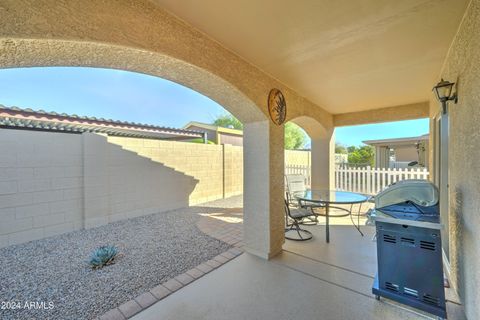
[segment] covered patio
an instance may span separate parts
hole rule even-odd
[[[248,253],[244,253],[180,290],[172,294],[136,315],[132,319],[303,319],[431,319],[432,316],[387,300],[377,301],[370,291],[376,270],[376,245],[372,240],[375,230],[370,226],[362,226],[363,237],[354,229],[348,217],[332,218],[331,232],[332,238],[328,245],[325,241],[324,218],[320,218],[318,225],[302,226],[313,233],[313,240],[301,242],[286,240],[282,253],[267,262]],[[466,319],[458,298],[452,289],[447,289],[447,308],[449,319],[461,320]],[[232,215],[227,211],[219,210],[212,219],[224,219],[225,225]],[[222,230],[225,226],[216,225]],[[242,216],[235,215],[237,219]]]
[[[218,102],[244,123],[244,176],[243,249],[246,253],[167,297],[136,316],[140,319],[411,319],[426,317],[388,302],[377,302],[369,292],[375,265],[370,230],[363,239],[351,226],[335,225],[330,245],[323,242],[322,226],[311,227],[316,238],[311,243],[291,244],[284,239],[284,125],[269,116],[268,96],[272,89],[282,91],[287,107],[283,120],[298,123],[312,137],[312,189],[332,189],[334,180],[334,129],[341,126],[424,118],[430,118],[429,168],[435,173],[433,180],[440,189],[443,232],[444,269],[464,308],[467,319],[478,319],[480,312],[479,272],[480,264],[480,222],[478,212],[480,204],[480,147],[479,121],[480,0],[410,1],[302,1],[298,2],[256,1],[180,1],[174,0],[70,1],[60,4],[53,0],[31,1],[7,1],[0,1],[0,68],[44,66],[85,66],[130,70],[164,78],[191,88]],[[441,78],[456,83],[457,103],[450,102],[444,111],[430,90]],[[463,319],[455,303],[449,303],[449,319]]]

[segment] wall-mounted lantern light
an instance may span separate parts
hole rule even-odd
[[[443,78],[442,78],[433,89],[437,98],[442,104],[442,112],[445,114],[447,111],[447,102],[450,101],[454,101],[456,104],[458,99],[456,91],[453,91],[455,84],[448,81],[443,80]]]

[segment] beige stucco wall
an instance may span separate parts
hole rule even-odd
[[[441,74],[444,79],[458,83],[458,104],[449,103],[450,128],[449,133],[449,180],[450,208],[449,212],[450,222],[450,259],[452,279],[464,303],[468,319],[478,319],[480,312],[480,292],[477,287],[480,282],[480,217],[479,213],[480,203],[480,147],[480,62],[480,0],[473,0],[466,14],[450,50]],[[438,114],[439,103],[431,97],[431,116]]]

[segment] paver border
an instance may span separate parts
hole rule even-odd
[[[139,295],[133,299],[126,302],[119,306],[108,311],[96,319],[101,320],[125,320],[130,318],[165,298],[174,292],[194,282],[208,273],[223,265],[242,254],[241,244],[236,246],[189,270],[160,284],[146,292]]]

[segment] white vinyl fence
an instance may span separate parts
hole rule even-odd
[[[310,187],[311,185],[311,170],[310,166],[304,165],[286,165],[285,168],[285,174],[301,174],[306,177],[306,185]]]
[[[403,180],[412,179],[422,179],[427,180],[429,176],[429,173],[426,168],[373,168],[369,167],[359,168],[349,168],[342,166],[337,166],[335,172],[335,186],[337,190],[348,191],[374,195],[392,183]],[[310,185],[311,178],[310,175],[310,166],[294,165],[287,165],[285,168],[285,174],[303,174],[307,179],[307,184]]]
[[[359,168],[346,168],[340,167],[335,169],[335,185],[337,190],[350,191],[373,195],[376,194],[392,183],[403,180],[412,179],[428,179],[429,173],[426,168],[373,168],[369,167]]]

